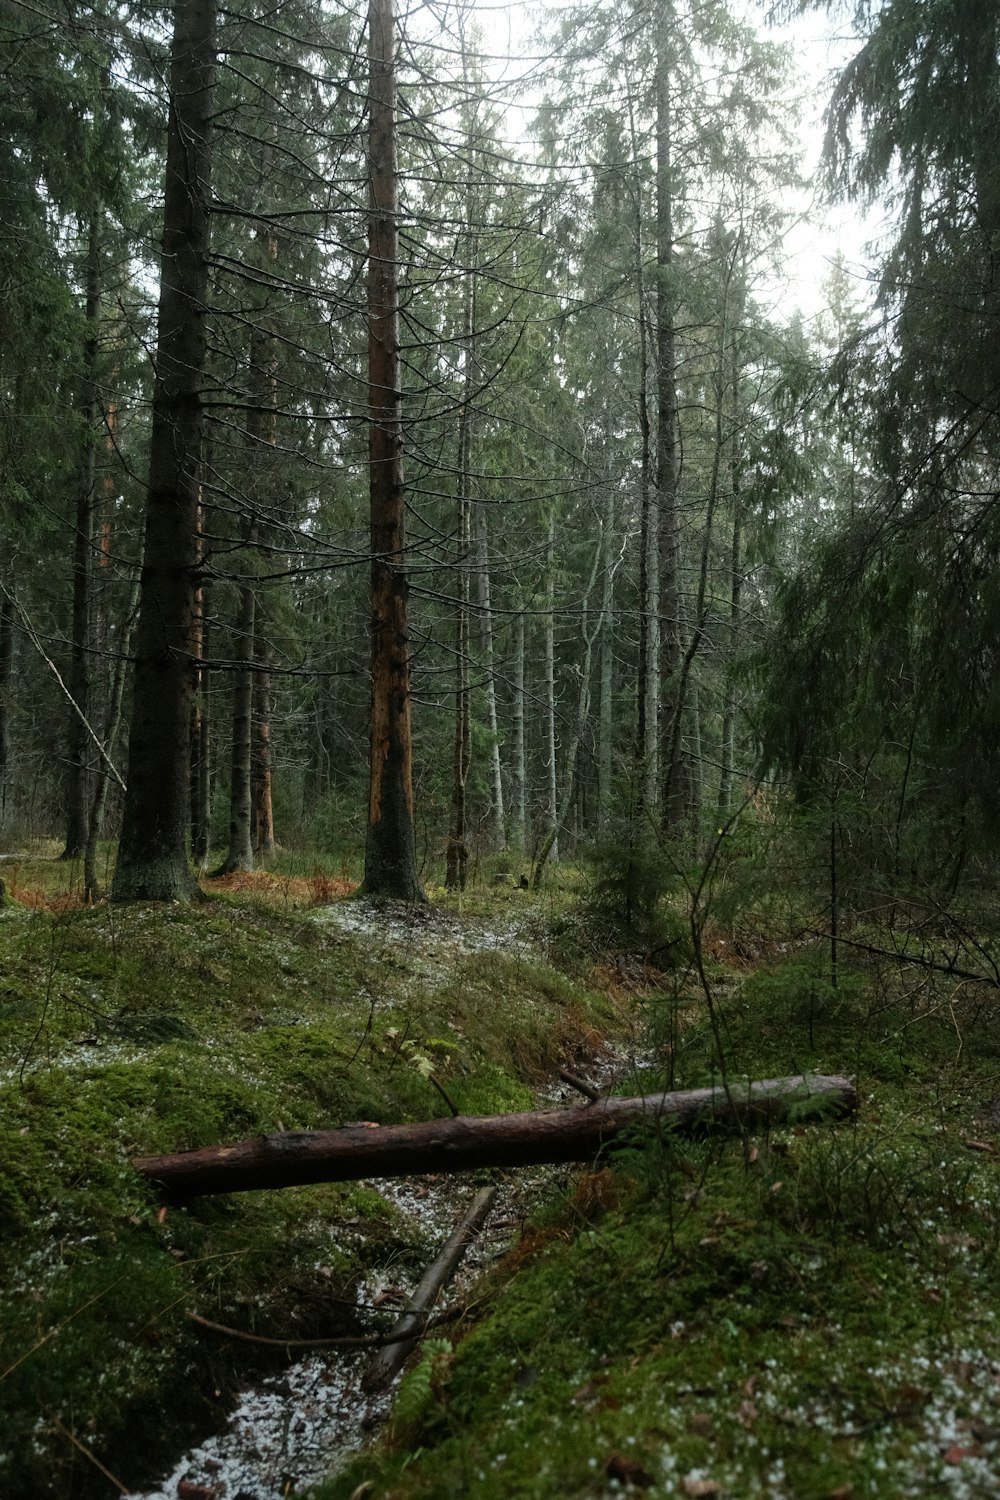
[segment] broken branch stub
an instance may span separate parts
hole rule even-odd
[[[643,1126],[691,1135],[713,1130],[733,1131],[796,1119],[842,1118],[856,1111],[857,1095],[853,1080],[842,1076],[806,1075],[631,1098],[605,1098],[578,1108],[478,1117],[463,1116],[392,1126],[350,1125],[327,1131],[288,1132],[262,1136],[229,1145],[204,1147],[181,1153],[133,1158],[134,1168],[176,1198],[331,1181],[592,1160],[624,1132]]]

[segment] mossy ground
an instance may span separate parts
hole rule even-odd
[[[72,895],[73,869],[43,858],[6,867],[7,904],[0,913],[0,1490],[19,1497],[108,1494],[108,1483],[83,1447],[128,1485],[136,1482],[159,1456],[175,1458],[186,1426],[217,1422],[248,1361],[268,1359],[199,1332],[188,1313],[278,1337],[323,1337],[357,1330],[352,1287],[371,1266],[427,1256],[393,1206],[365,1187],[337,1184],[205,1200],[166,1210],[129,1165],[129,1157],[283,1129],[331,1127],[356,1118],[387,1122],[440,1114],[445,1106],[426,1074],[429,1066],[464,1112],[500,1111],[530,1105],[533,1085],[580,1034],[607,1022],[608,1002],[533,959],[521,943],[483,953],[452,921],[432,915],[383,937],[371,913],[359,922],[357,904],[315,905],[336,891],[335,875],[274,876],[208,885],[208,900],[188,906],[82,906]]]
[[[276,1129],[441,1113],[428,1062],[463,1111],[520,1108],[563,1049],[630,1020],[650,1039],[641,1086],[696,1086],[729,1071],[763,1076],[807,1070],[857,1072],[863,1104],[855,1123],[790,1126],[747,1142],[637,1138],[610,1166],[574,1177],[502,1261],[468,1321],[429,1345],[401,1386],[392,1429],[322,1490],[323,1497],[602,1497],[622,1492],[825,1500],[912,1495],[994,1496],[1000,1489],[1000,1144],[992,1102],[1000,1092],[1000,1024],[989,988],[859,955],[832,977],[826,951],[740,928],[703,934],[714,1021],[687,951],[671,972],[652,974],[635,954],[600,952],[592,922],[553,898],[499,890],[465,901],[463,922],[434,916],[358,922],[356,905],[312,907],[329,875],[315,870],[229,884],[193,908],[81,908],[60,898],[66,868],[40,861],[7,885],[35,902],[0,912],[1,1113],[0,1485],[17,1496],[109,1494],[85,1447],[128,1483],[153,1456],[154,1434],[175,1457],[185,1424],[218,1420],[248,1352],[198,1333],[189,1311],[258,1332],[312,1336],[350,1331],[352,1288],[368,1267],[426,1254],[390,1205],[369,1189],[337,1185],[212,1200],[165,1212],[128,1166],[128,1156]],[[557,969],[528,941],[483,945],[470,937],[488,910],[493,932],[538,924]],[[886,935],[853,929],[854,940],[882,947]]]
[[[804,1069],[857,1072],[863,1108],[853,1123],[791,1126],[742,1142],[647,1137],[598,1173],[586,1174],[534,1224],[497,1272],[474,1320],[412,1372],[399,1393],[396,1420],[381,1442],[316,1492],[324,1500],[412,1500],[605,1497],[620,1493],[816,1500],[922,1495],[993,1496],[1000,1492],[1000,1141],[990,1099],[1000,1091],[1000,1017],[979,986],[960,987],[917,966],[845,965],[832,985],[827,952],[802,944],[781,951],[760,941],[756,958],[708,964],[719,1029],[714,1031],[689,970],[640,992],[657,1055],[647,1080],[694,1087],[719,1074],[718,1034],[729,1069],[761,1076]],[[727,951],[718,933],[706,947]]]

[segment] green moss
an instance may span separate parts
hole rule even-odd
[[[1000,1262],[1000,1170],[977,1105],[994,1094],[998,1029],[988,1006],[926,987],[916,1003],[898,980],[843,965],[833,986],[826,951],[799,949],[749,973],[708,961],[717,1026],[693,975],[682,967],[630,1000],[630,1017],[651,1020],[659,1061],[642,1082],[683,1086],[719,1077],[718,1038],[731,1073],[764,1076],[810,1068],[861,1072],[862,1118],[854,1125],[792,1123],[751,1143],[636,1137],[610,1170],[575,1178],[531,1222],[464,1323],[427,1356],[391,1431],[324,1491],[345,1498],[366,1480],[395,1497],[607,1496],[630,1481],[674,1494],[686,1476],[709,1476],[731,1495],[820,1500],[841,1485],[872,1498],[943,1490],[945,1457],[926,1437],[936,1419],[983,1423],[1000,1348],[992,1292]],[[368,1184],[332,1185],[206,1199],[165,1212],[128,1157],[277,1130],[442,1114],[432,1074],[464,1113],[527,1108],[534,1084],[570,1045],[613,1023],[616,1009],[591,984],[589,958],[562,900],[534,910],[539,924],[564,923],[566,972],[515,946],[475,953],[445,923],[392,943],[260,894],[184,907],[4,911],[0,925],[4,1018],[0,1041],[0,1488],[19,1496],[103,1493],[96,1469],[82,1463],[61,1429],[71,1430],[130,1484],[149,1460],[132,1443],[150,1409],[177,1448],[187,1423],[212,1419],[255,1355],[197,1328],[187,1313],[271,1336],[318,1337],[350,1329],[356,1282],[372,1267],[424,1259],[410,1222]],[[525,921],[522,892],[502,896]]]
[[[506,1007],[503,986],[514,979],[464,959],[414,965],[404,950],[348,933],[284,902],[234,899],[183,906],[4,910],[0,924],[0,966],[4,987],[0,1061],[0,1491],[21,1496],[103,1493],[99,1471],[83,1463],[62,1429],[70,1430],[127,1483],[139,1480],[150,1463],[148,1411],[155,1409],[166,1442],[179,1447],[187,1423],[217,1422],[227,1394],[263,1356],[197,1329],[187,1313],[276,1337],[323,1337],[352,1330],[355,1283],[373,1266],[425,1257],[410,1222],[372,1188],[334,1184],[203,1200],[162,1212],[155,1193],[129,1166],[130,1155],[174,1150],[281,1129],[327,1127],[355,1118],[393,1121],[442,1113],[441,1096],[388,1034],[411,1039],[467,1111],[493,1112],[530,1103],[528,1079],[587,1011],[588,997],[524,970]],[[18,877],[37,890],[52,890],[53,870],[47,863]]]
[[[787,1493],[819,1500],[839,1484],[871,1497],[914,1492],[906,1479],[941,1461],[920,1449],[925,1410],[949,1411],[955,1371],[978,1359],[980,1384],[967,1414],[988,1408],[998,1331],[988,1287],[993,1253],[979,1236],[994,1221],[1000,1196],[994,1168],[977,1167],[959,1196],[939,1182],[935,1199],[928,1176],[922,1211],[932,1223],[948,1222],[952,1238],[915,1223],[903,1247],[859,1220],[831,1234],[832,1212],[825,1214],[823,1243],[809,1238],[800,1219],[774,1208],[780,1202],[803,1205],[799,1184],[829,1167],[831,1153],[856,1151],[856,1132],[840,1126],[827,1136],[775,1138],[763,1162],[749,1173],[737,1149],[691,1148],[643,1176],[601,1182],[606,1205],[595,1217],[591,1199],[579,1189],[556,1216],[530,1231],[515,1275],[501,1266],[481,1320],[456,1346],[432,1399],[407,1411],[401,1447],[397,1431],[316,1492],[327,1500],[343,1500],[366,1480],[397,1498],[603,1496],[616,1476],[674,1494],[686,1477],[712,1477],[724,1493],[758,1498]],[[956,1224],[975,1245],[974,1254],[955,1245]]]

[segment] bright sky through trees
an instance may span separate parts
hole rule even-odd
[[[877,215],[866,215],[860,205],[824,201],[821,165],[825,110],[837,75],[858,47],[847,18],[819,10],[768,24],[768,8],[755,0],[733,7],[767,40],[787,43],[794,59],[790,90],[800,116],[801,171],[807,184],[796,205],[800,214],[784,236],[784,268],[771,289],[775,315],[781,318],[800,312],[809,321],[824,310],[824,287],[831,267],[839,252],[863,302],[874,294],[873,271],[876,257],[868,253],[869,242],[878,239],[880,227]],[[506,4],[475,0],[473,9],[487,55],[484,72],[499,85],[493,96],[506,108],[508,140],[522,150],[531,135],[531,115],[552,57],[535,31],[542,11],[531,3]],[[414,6],[408,24],[415,34],[454,24],[450,6]]]
[[[876,213],[865,214],[861,205],[824,201],[821,161],[825,129],[824,116],[835,78],[859,46],[846,19],[822,11],[811,11],[770,29],[770,34],[783,37],[791,48],[795,62],[801,117],[800,132],[803,174],[812,187],[803,196],[803,217],[788,234],[785,241],[785,278],[791,294],[788,298],[808,319],[819,313],[824,306],[823,287],[834,259],[840,251],[861,299],[870,300],[874,293],[873,270],[877,258],[868,252],[868,243],[879,238],[880,224]],[[760,5],[751,5],[747,11],[761,13]]]

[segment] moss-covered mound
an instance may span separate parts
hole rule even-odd
[[[0,1492],[20,1497],[106,1495],[98,1459],[125,1484],[137,1483],[159,1456],[175,1456],[187,1427],[215,1423],[254,1352],[208,1339],[190,1321],[190,1312],[264,1334],[323,1337],[353,1331],[352,1290],[363,1272],[391,1257],[418,1255],[406,1225],[386,1201],[360,1186],[328,1185],[164,1208],[128,1165],[131,1154],[184,1148],[269,1131],[433,1116],[445,1109],[433,1079],[468,1113],[529,1106],[533,1085],[579,1034],[600,1021],[598,1000],[542,964],[507,921],[488,929],[433,914],[379,912],[353,901],[311,909],[279,882],[263,883],[188,907],[87,907],[41,894],[53,872],[40,866],[9,885],[35,894],[0,911]]]

